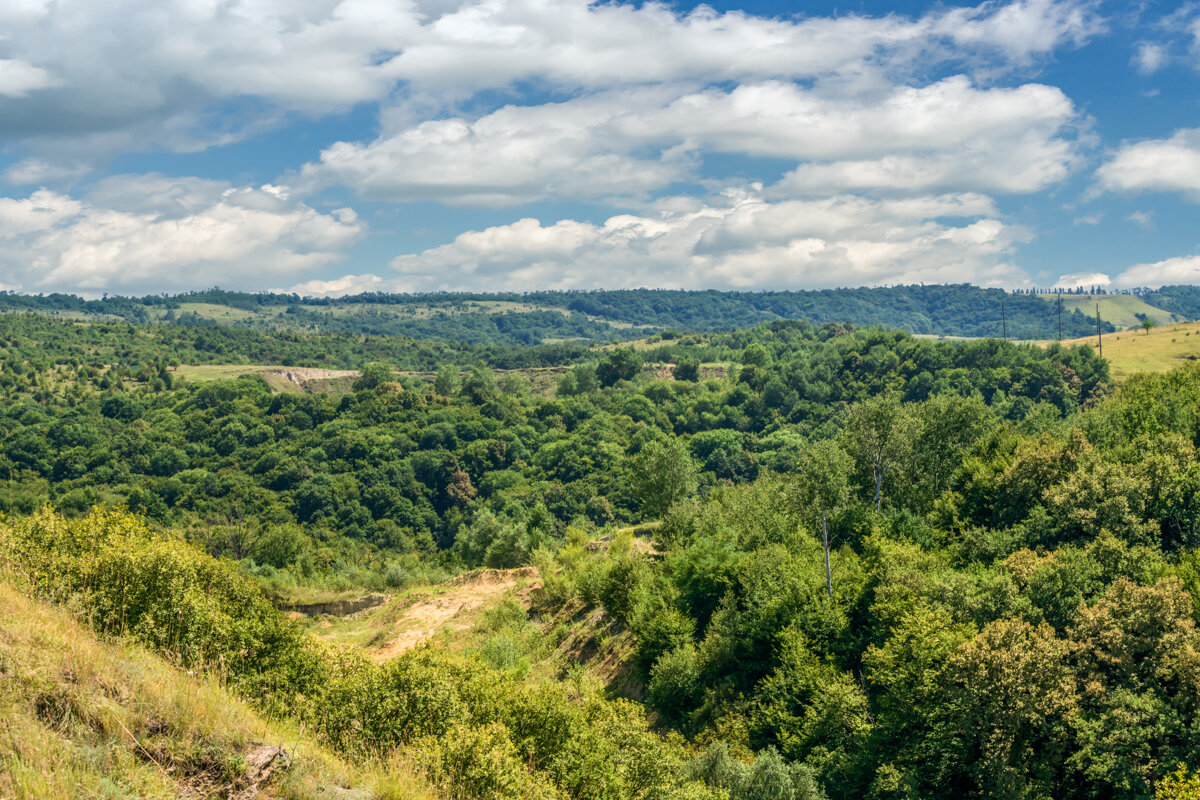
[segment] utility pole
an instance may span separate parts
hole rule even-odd
[[[1061,343],[1063,337],[1062,330],[1062,308],[1063,310],[1062,294],[1061,289],[1058,293],[1057,303],[1058,321],[1058,339]]]
[[[1006,315],[1005,300],[1002,296],[1002,315],[1003,337],[1006,342],[1007,340],[1007,332]]]
[[[1099,355],[1102,359],[1103,355],[1102,347],[1101,320],[1098,301],[1096,304],[1096,315],[1097,331]]]

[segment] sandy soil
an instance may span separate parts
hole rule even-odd
[[[402,611],[389,641],[371,655],[378,660],[386,660],[399,655],[425,642],[444,630],[459,631],[467,630],[474,622],[474,612],[496,603],[510,590],[516,588],[519,582],[536,580],[539,574],[535,568],[526,567],[521,569],[503,570],[484,569],[465,574],[443,584],[444,589],[435,596],[415,603]],[[521,592],[526,603],[533,586],[529,586]]]
[[[273,369],[263,370],[261,374],[275,376],[280,378],[299,387],[303,388],[306,381],[355,376],[360,373],[356,370],[332,370],[313,368],[284,367]]]

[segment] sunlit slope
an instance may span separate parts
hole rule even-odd
[[[1200,360],[1200,321],[1154,327],[1148,333],[1142,330],[1121,332],[1103,335],[1102,355],[1109,361],[1112,376],[1119,380],[1137,372],[1155,372],[1166,371],[1192,360]],[[1098,343],[1095,336],[1068,341],[1064,344],[1088,344],[1095,348]]]
[[[1102,320],[1111,323],[1120,330],[1136,327],[1142,324],[1141,314],[1157,325],[1161,325],[1185,321],[1177,315],[1150,305],[1137,296],[1108,294],[1096,295],[1085,294],[1081,295],[1061,295],[1065,314],[1077,309],[1086,315],[1094,317],[1098,305]],[[1060,296],[1052,293],[1039,295],[1053,306]]]
[[[148,798],[215,797],[367,800],[371,798],[432,798],[424,782],[403,771],[363,770],[325,753],[298,725],[267,721],[214,682],[176,668],[139,646],[98,640],[91,630],[63,610],[26,597],[10,584],[0,582],[0,798]]]

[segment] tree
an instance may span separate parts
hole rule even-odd
[[[1150,330],[1155,326],[1152,320],[1148,318],[1142,320],[1141,326],[1148,336]]]
[[[395,380],[395,375],[390,365],[376,362],[363,367],[358,378],[353,383],[352,387],[354,391],[373,390],[383,383]]]
[[[692,358],[683,358],[677,362],[673,371],[673,376],[676,381],[687,381],[694,382],[699,380],[700,374],[700,362]]]
[[[631,347],[618,347],[611,351],[605,359],[601,361],[597,368],[596,374],[601,385],[606,387],[611,386],[622,380],[630,380],[638,374],[642,363],[641,357]]]
[[[833,440],[822,440],[808,446],[800,455],[798,468],[799,476],[796,491],[796,500],[814,519],[821,533],[825,557],[826,582],[828,594],[832,597],[832,586],[828,524],[829,516],[844,507],[849,497],[849,481],[852,465],[849,455]]]
[[[635,495],[641,502],[643,514],[650,517],[660,517],[675,503],[692,496],[698,487],[697,468],[686,447],[678,438],[670,437],[651,441],[633,459],[633,487]]]
[[[876,511],[880,508],[886,478],[904,463],[911,448],[912,433],[915,427],[913,418],[896,394],[888,393],[875,396],[852,406],[847,417],[842,437],[846,451],[857,461],[869,465],[874,485]]]

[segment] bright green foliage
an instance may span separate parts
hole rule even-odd
[[[666,334],[633,349],[419,347],[400,363],[391,343],[311,338],[318,363],[421,365],[424,373],[332,395],[274,393],[257,378],[167,387],[154,336],[97,325],[78,331],[37,322],[41,344],[4,336],[0,431],[0,502],[17,516],[0,528],[6,562],[41,593],[72,604],[107,632],[126,633],[224,677],[272,710],[296,714],[320,739],[361,760],[421,750],[424,767],[448,796],[857,798],[1145,798],[1184,786],[1200,765],[1200,603],[1200,367],[1108,386],[1106,365],[1090,349],[1034,348],[993,341],[938,343],[884,331],[781,321],[720,335]],[[263,602],[254,585],[410,586],[470,565],[513,566],[536,563],[543,587],[530,614],[504,603],[484,621],[470,658],[424,648],[385,664],[316,646]],[[577,681],[576,653],[555,653],[571,680],[557,681],[530,643],[545,622],[587,618],[629,654],[623,688],[639,701],[615,701]],[[246,356],[301,347],[281,337],[174,326],[153,330],[191,355],[215,344]],[[555,365],[552,374],[525,373],[528,386],[494,375],[515,363]],[[707,363],[704,381],[666,380],[669,365]],[[128,502],[157,532],[125,515],[88,510]],[[617,378],[625,351],[653,366]],[[36,511],[48,497],[61,503],[63,517]],[[109,367],[84,364],[80,352],[101,352]],[[212,559],[185,541],[239,563]]]
[[[190,665],[211,669],[244,691],[249,699],[277,712],[294,714],[335,750],[361,758],[378,758],[403,745],[419,753],[432,778],[453,796],[475,798],[566,796],[602,800],[646,796],[700,800],[712,795],[682,772],[685,752],[678,742],[666,741],[650,731],[644,714],[632,704],[591,695],[573,700],[558,685],[521,683],[478,662],[425,648],[380,665],[355,652],[322,648],[266,602],[253,583],[228,562],[216,560],[183,543],[151,535],[140,520],[124,513],[98,513],[73,521],[45,511],[25,520],[0,525],[0,568],[39,595],[71,603],[103,631],[129,635]]]
[[[689,498],[695,493],[698,483],[696,466],[686,448],[678,439],[671,438],[652,441],[634,458],[632,465],[635,495],[640,499],[643,514],[650,518],[660,517],[675,503]]]

